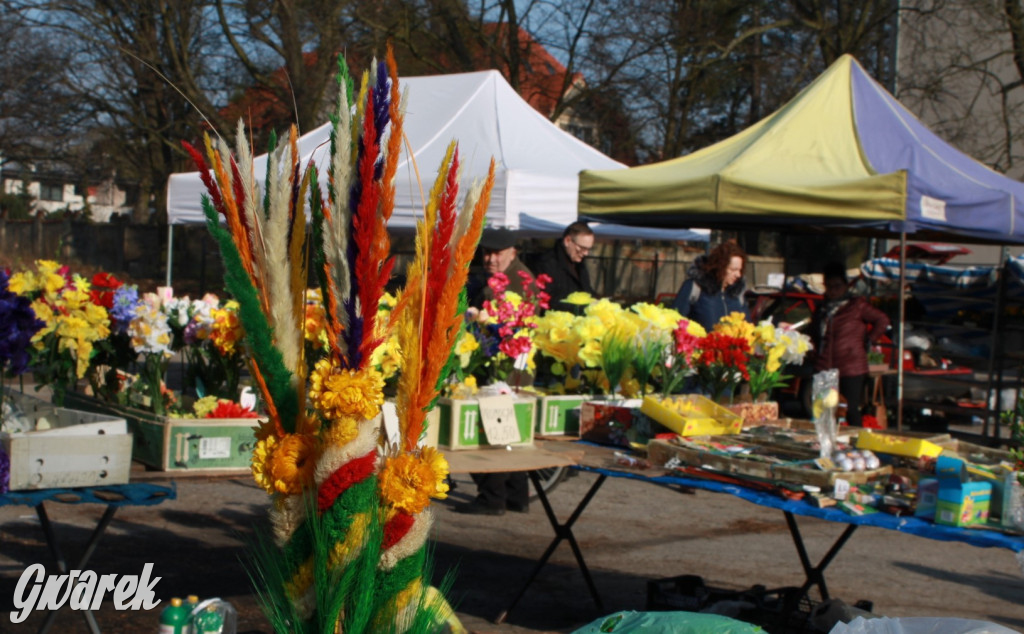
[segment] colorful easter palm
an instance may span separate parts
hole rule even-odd
[[[270,152],[265,186],[259,186],[252,171],[252,155],[240,126],[236,157],[221,143],[205,142],[210,164],[190,148],[211,194],[203,200],[210,230],[217,239],[226,265],[226,285],[237,300],[252,359],[251,368],[269,416],[258,429],[251,470],[272,498],[273,543],[259,545],[254,580],[276,630],[295,632],[419,631],[437,622],[436,605],[424,599],[425,543],[430,523],[429,500],[446,496],[447,461],[432,448],[417,448],[427,412],[435,400],[461,324],[464,279],[479,236],[493,178],[468,196],[461,215],[456,209],[458,162],[452,146],[428,201],[406,287],[387,324],[378,324],[378,308],[393,266],[386,226],[394,205],[394,179],[402,142],[402,110],[393,58],[386,65],[374,63],[355,96],[345,63],[339,59],[341,95],[333,121],[330,165],[322,186],[315,166],[300,168],[294,128],[286,143]],[[405,357],[398,390],[399,442],[389,445],[381,431],[384,380],[372,359],[394,325]],[[304,337],[307,249],[310,253],[323,300],[327,351],[307,375]],[[304,202],[308,191],[312,221],[307,245]]]

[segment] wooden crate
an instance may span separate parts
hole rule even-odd
[[[198,471],[222,474],[244,474],[250,471],[251,454],[256,442],[254,430],[259,419],[249,418],[201,419],[172,418],[130,407],[107,403],[86,395],[69,392],[66,402],[84,410],[121,416],[125,419],[134,438],[132,454],[134,459],[156,470],[172,472]]]
[[[671,441],[653,440],[648,443],[648,459],[652,464],[663,465],[672,458],[676,458],[685,465],[700,467],[707,466],[717,471],[765,479],[817,486],[823,489],[831,489],[838,478],[853,484],[864,484],[892,473],[892,466],[883,466],[878,469],[863,471],[822,470],[813,464],[816,453],[798,450],[790,447],[776,447],[743,443],[734,437],[724,436],[717,438],[724,444],[750,449],[748,454],[723,454],[691,446],[683,446]]]
[[[126,422],[123,418],[102,414],[97,414],[56,406],[49,402],[16,392],[5,390],[4,398],[17,406],[31,423],[33,430],[0,434],[0,442],[10,459],[9,490],[26,490],[124,484],[128,482],[131,462],[132,436],[128,434]],[[41,425],[47,429],[37,429]]]

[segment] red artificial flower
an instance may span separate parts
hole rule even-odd
[[[260,416],[249,408],[229,400],[223,399],[218,401],[216,407],[205,416],[209,419],[217,418],[219,419],[228,418],[257,418]]]
[[[92,302],[109,310],[113,307],[114,293],[124,283],[109,273],[102,272],[94,275],[91,281],[90,297]]]

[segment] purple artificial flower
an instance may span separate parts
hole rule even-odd
[[[9,489],[10,459],[4,450],[0,447],[0,495],[7,493]]]
[[[28,298],[11,292],[8,287],[9,273],[0,269],[0,373],[8,371],[14,374],[21,374],[28,368],[31,338],[46,325],[42,320],[38,319]]]
[[[130,323],[134,318],[138,307],[141,303],[138,294],[138,290],[136,286],[132,285],[123,285],[114,291],[113,302],[110,312],[110,316],[114,331],[122,334],[126,332]]]

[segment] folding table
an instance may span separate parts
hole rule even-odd
[[[152,506],[176,497],[176,488],[146,483],[130,483],[120,485],[74,488],[60,488],[10,492],[0,496],[0,506],[15,505],[31,506],[35,509],[49,549],[55,560],[59,573],[64,574],[70,569],[85,570],[101,538],[112,520],[117,509],[123,506]],[[77,563],[73,568],[69,568],[48,513],[44,505],[47,501],[68,504],[102,504],[106,507],[93,530]],[[91,611],[83,610],[83,617],[88,625],[90,632],[99,633],[100,629]],[[38,631],[42,634],[49,630],[57,616],[57,610],[52,610]]]
[[[700,478],[675,475],[660,467],[640,470],[617,464],[614,448],[580,442],[576,443],[554,443],[576,445],[584,450],[583,458],[571,468],[597,474],[597,479],[580,500],[565,523],[559,522],[544,492],[537,486],[538,496],[555,533],[554,539],[538,561],[525,583],[507,608],[496,617],[495,623],[502,623],[514,608],[562,541],[569,543],[598,611],[603,609],[603,603],[587,569],[582,552],[572,532],[573,526],[608,477],[628,478],[665,486],[679,486],[734,495],[759,506],[777,509],[783,512],[805,576],[804,582],[789,600],[795,604],[806,598],[812,587],[817,587],[823,601],[830,599],[824,575],[825,570],[859,526],[874,526],[936,540],[964,542],[977,547],[1001,547],[1017,553],[1024,551],[1024,535],[1010,535],[998,531],[955,527],[936,524],[922,518],[892,515],[884,512],[855,516],[834,508],[818,508],[803,500],[786,499],[772,492],[755,490],[747,487]],[[817,564],[810,560],[795,516],[814,517],[847,525]],[[538,484],[535,474],[531,473],[534,483]]]

